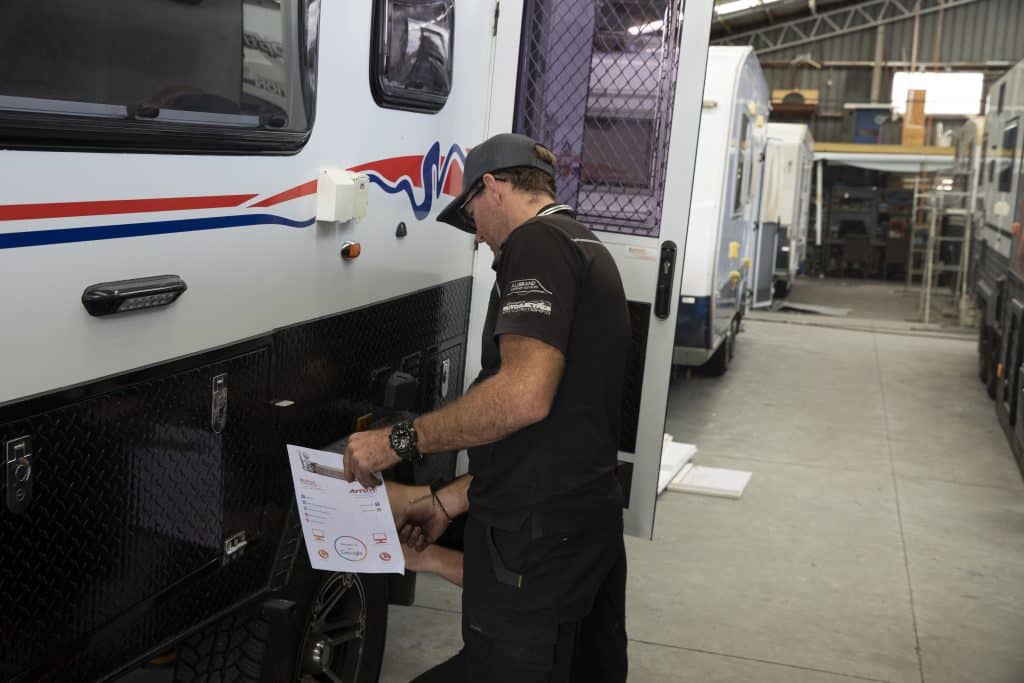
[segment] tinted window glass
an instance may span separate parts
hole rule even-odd
[[[983,136],[981,146],[981,161],[980,161],[978,177],[979,185],[984,182],[987,162],[988,158],[988,147],[989,143],[987,129]]]
[[[375,23],[373,90],[377,102],[383,106],[431,111],[437,111],[443,106],[451,90],[454,24],[454,0],[377,0]]]
[[[633,119],[591,116],[586,118],[583,141],[584,152],[580,178],[582,183],[634,188],[647,188],[650,184],[653,159],[654,123],[651,119]]]
[[[734,194],[734,213],[738,213],[742,211],[744,201],[743,186],[746,168],[747,149],[749,145],[748,141],[749,131],[749,121],[744,115],[741,127],[741,137],[737,151]]]
[[[1000,164],[998,190],[1000,192],[1011,192],[1012,188],[1013,172],[1016,160],[1019,120],[1013,119],[1004,130],[1002,149],[1000,153]]]
[[[42,0],[38,2],[8,2],[0,7],[0,110],[35,115],[100,118],[145,124],[194,125],[270,131],[308,131],[312,121],[315,74],[311,58],[315,55],[319,2],[307,0]]]

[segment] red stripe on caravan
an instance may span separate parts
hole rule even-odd
[[[448,171],[444,186],[442,192],[447,195],[455,197],[461,193],[463,181],[463,169],[457,159],[453,159]]]
[[[257,196],[253,194],[167,198],[54,203],[10,205],[0,205],[0,221],[24,220],[154,212],[220,208],[237,206]]]
[[[354,172],[367,171],[372,171],[393,184],[404,176],[409,178],[414,187],[418,188],[422,187],[422,173],[423,155],[397,157],[375,161],[347,169]]]
[[[290,189],[251,205],[251,208],[258,207],[268,207],[301,197],[315,194],[317,191],[318,180],[314,179],[296,187]]]

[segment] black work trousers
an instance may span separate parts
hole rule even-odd
[[[620,517],[615,524],[581,533],[536,537],[528,531],[505,532],[477,522],[471,516],[466,525],[463,607],[463,651],[415,679],[415,683],[468,682],[519,683],[625,683],[627,674],[625,618],[626,559]]]

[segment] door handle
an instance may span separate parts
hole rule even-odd
[[[662,244],[659,262],[655,297],[654,312],[656,317],[663,320],[668,318],[670,312],[672,287],[674,275],[677,250],[675,243],[671,241],[667,241]]]

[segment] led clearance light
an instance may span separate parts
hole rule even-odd
[[[161,275],[113,282],[99,283],[86,288],[82,296],[82,303],[91,316],[102,316],[170,305],[188,288],[186,284],[178,275]]]
[[[780,0],[730,0],[732,1],[722,3],[715,6],[714,10],[717,15],[725,15],[746,10],[760,6],[772,4]]]

